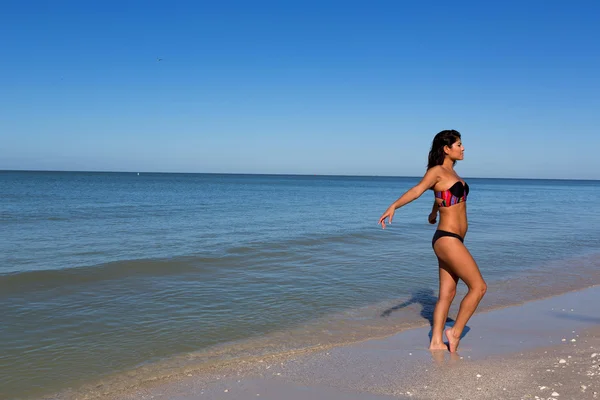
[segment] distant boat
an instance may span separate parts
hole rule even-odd
[[[140,174],[138,171],[137,175],[139,176]]]

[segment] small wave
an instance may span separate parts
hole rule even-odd
[[[34,290],[51,289],[70,285],[91,284],[104,281],[115,280],[131,277],[151,277],[182,274],[201,271],[207,267],[221,263],[221,259],[206,257],[184,257],[177,259],[160,259],[119,261],[93,266],[78,267],[55,270],[45,270],[27,271],[0,275],[0,293],[5,294],[23,293]]]
[[[310,236],[305,236],[270,242],[250,242],[243,246],[232,247],[226,250],[227,254],[244,255],[255,252],[263,252],[267,253],[290,249],[298,249],[302,247],[327,246],[333,244],[345,244],[360,243],[364,245],[365,241],[378,239],[377,235],[371,232],[360,231],[362,232],[351,232],[337,235],[325,234],[317,234]]]
[[[217,268],[221,270],[238,268],[252,264],[264,266],[273,262],[275,257],[279,259],[276,265],[280,265],[280,258],[287,259],[294,256],[286,251],[293,248],[295,253],[302,253],[302,247],[327,246],[338,243],[349,244],[377,238],[373,233],[357,232],[352,232],[347,234],[335,235],[318,235],[277,241],[251,242],[241,246],[233,246],[210,256],[203,255],[183,256],[173,258],[125,260],[96,265],[44,270],[40,270],[16,272],[0,275],[0,293],[5,294],[24,293],[29,291],[51,289],[75,285],[90,284],[133,277],[148,277],[171,276],[192,273],[200,273]]]

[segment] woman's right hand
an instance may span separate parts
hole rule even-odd
[[[428,218],[428,222],[431,224],[435,224],[436,222],[437,217],[437,213],[435,213],[431,212]]]
[[[393,207],[389,207],[383,214],[380,218],[379,223],[380,224],[381,224],[384,230],[386,226],[385,221],[386,217],[388,220],[388,224],[391,224],[395,212],[395,208]]]

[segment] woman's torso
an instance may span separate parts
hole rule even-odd
[[[464,238],[468,229],[468,225],[466,209],[466,202],[469,188],[467,184],[457,175],[448,171],[442,174],[440,179],[433,188],[434,192],[435,200],[439,207],[439,220],[438,229],[455,233]]]

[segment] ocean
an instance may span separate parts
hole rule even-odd
[[[376,223],[389,204],[419,181],[420,177],[329,176],[54,172],[1,171],[0,180],[0,399],[33,399],[70,393],[97,393],[132,388],[147,382],[257,357],[301,350],[305,351],[388,335],[400,330],[429,323],[437,292],[437,262],[430,245],[435,226],[426,221],[434,200],[431,191],[397,211],[392,225],[384,230]],[[489,286],[479,311],[517,304],[600,283],[600,216],[595,207],[600,194],[600,181],[489,179],[464,177],[470,187],[468,206],[469,230],[465,241]]]

